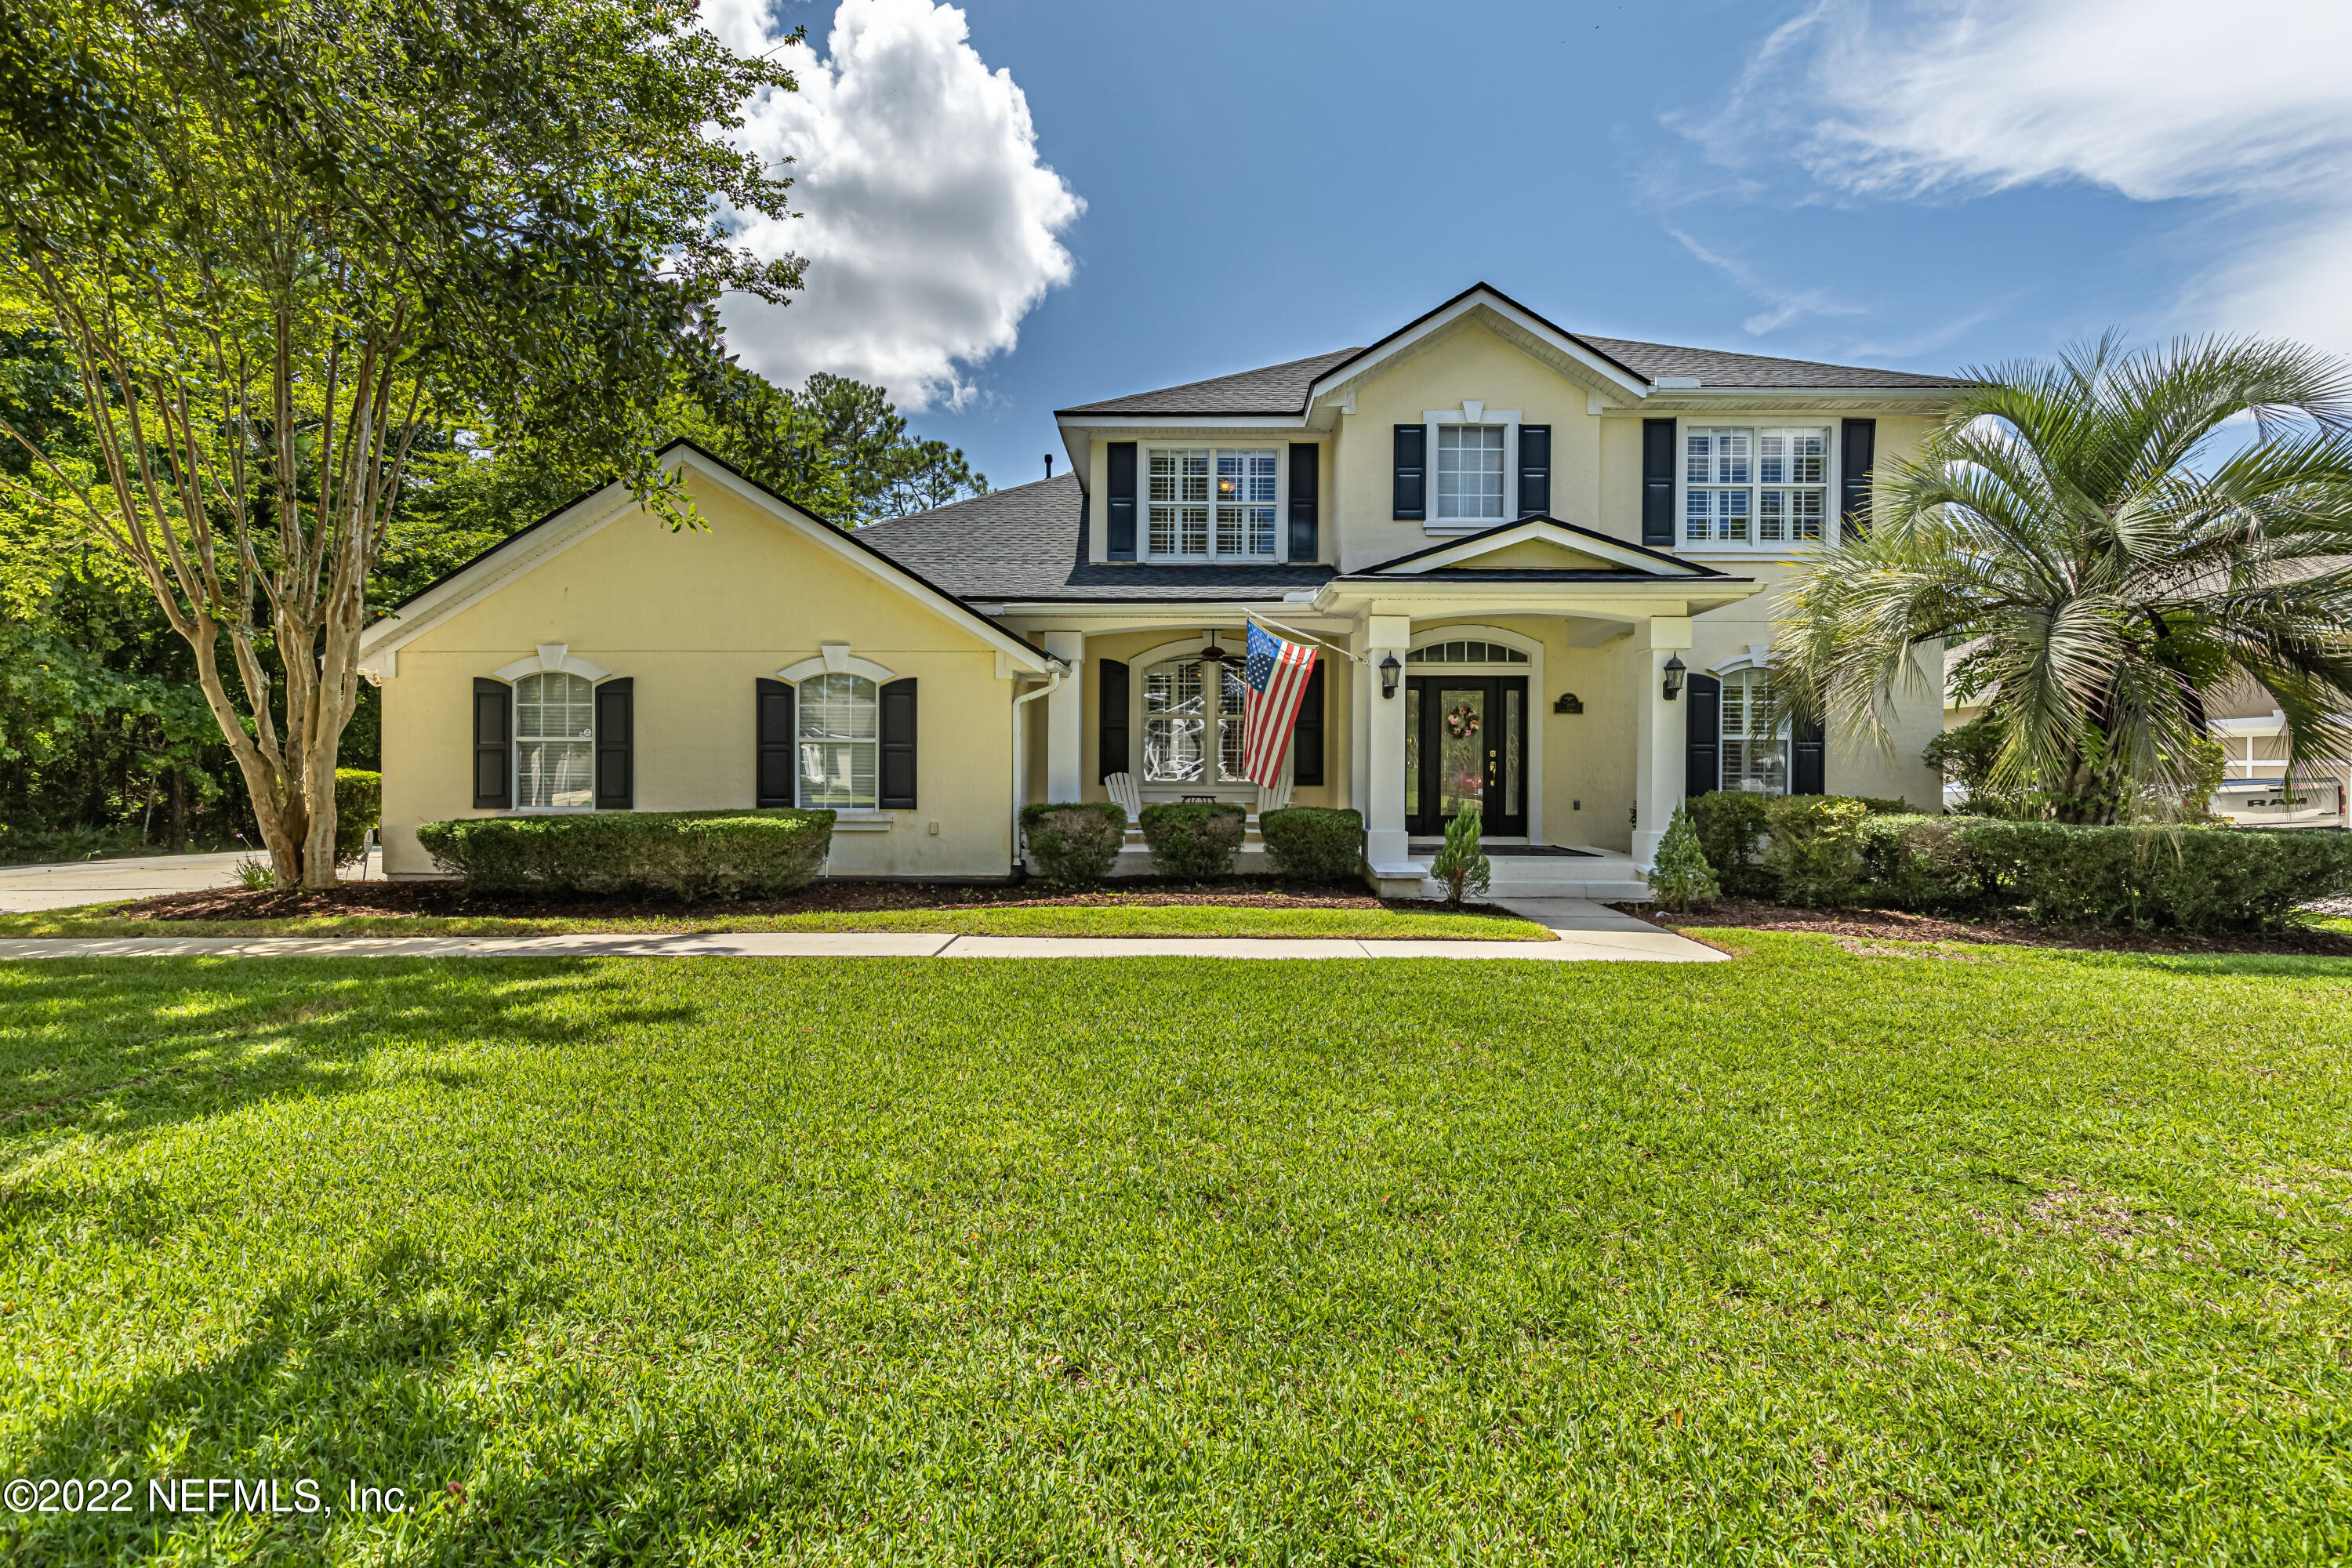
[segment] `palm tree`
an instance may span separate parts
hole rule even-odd
[[[1945,640],[1973,639],[1951,673],[1962,691],[1987,693],[2003,737],[1995,783],[2038,793],[2060,820],[2095,822],[2168,814],[2195,784],[2208,695],[2261,689],[2286,716],[2291,758],[2344,754],[2352,708],[2352,379],[2342,362],[2294,344],[2243,340],[2179,341],[2168,350],[2124,353],[2114,335],[2051,362],[2019,362],[1977,373],[1914,458],[1880,475],[1868,529],[1854,529],[1788,597],[1776,650],[1782,705],[1826,720],[1840,734],[1888,743],[1887,715],[1898,683],[1923,696],[1932,690],[1918,653]],[[2231,426],[2250,415],[2253,438],[2231,452]]]

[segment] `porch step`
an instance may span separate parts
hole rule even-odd
[[[1488,897],[1495,899],[1585,899],[1606,902],[1644,900],[1649,889],[1632,858],[1620,852],[1596,851],[1585,856],[1489,856],[1490,885]],[[1421,889],[1423,897],[1440,900],[1445,893],[1442,884],[1427,874],[1433,858],[1416,853],[1412,861],[1424,872]]]

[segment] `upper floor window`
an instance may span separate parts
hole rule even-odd
[[[877,688],[873,680],[851,672],[827,672],[800,681],[796,689],[797,749],[799,755],[799,804],[805,808],[877,809],[879,742]]]
[[[513,683],[515,726],[515,806],[520,810],[591,809],[593,804],[594,703],[593,682],[576,674],[551,671],[525,675]]]
[[[1276,553],[1277,450],[1272,449],[1151,448],[1149,454],[1148,546],[1150,556],[1162,559],[1273,559]]]
[[[1504,426],[1438,425],[1437,429],[1437,507],[1433,521],[1502,521],[1504,516],[1505,429]]]
[[[1830,433],[1826,427],[1692,427],[1685,430],[1685,543],[1742,546],[1781,546],[1824,542]]]
[[[1143,677],[1144,742],[1144,784],[1206,783],[1209,767],[1208,735],[1215,733],[1216,783],[1246,783],[1244,768],[1244,688],[1239,671],[1234,665],[1214,665],[1193,658],[1151,665]]]

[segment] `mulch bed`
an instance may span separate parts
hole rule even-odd
[[[157,921],[250,921],[329,916],[424,916],[532,919],[699,918],[995,908],[1209,906],[1273,910],[1393,910],[1427,913],[1435,906],[1421,901],[1382,901],[1357,885],[1321,887],[1284,883],[1271,888],[1261,879],[1194,886],[1122,878],[1134,889],[1055,895],[1031,885],[958,885],[845,881],[822,882],[787,899],[683,903],[622,900],[469,898],[453,882],[349,881],[330,891],[210,889],[156,896],[109,912],[108,918]],[[1516,920],[1509,912],[1491,905],[1467,904],[1461,912]]]
[[[2142,933],[2039,926],[2014,921],[1963,921],[1885,910],[1809,910],[1729,898],[1691,913],[1678,914],[1640,904],[1620,903],[1611,907],[1668,929],[1722,927],[1816,933],[1843,939],[1852,951],[1854,942],[1962,942],[2177,954],[2265,954],[2352,958],[2352,935],[2308,929],[2265,935],[2205,937],[2178,933]]]

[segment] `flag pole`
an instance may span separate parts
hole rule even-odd
[[[1338,656],[1360,664],[1370,663],[1363,656],[1358,655],[1328,641],[1321,637],[1289,626],[1260,614],[1244,610],[1244,620],[1260,623],[1273,629],[1327,649]]]

